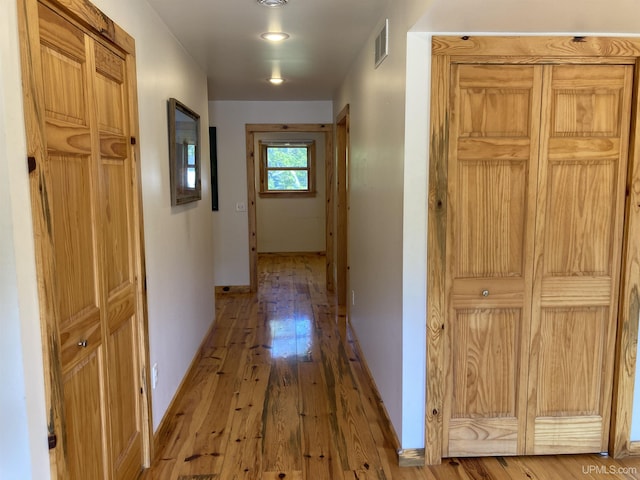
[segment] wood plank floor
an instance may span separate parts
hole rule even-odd
[[[495,480],[640,479],[640,457],[616,461],[602,455],[445,459],[442,465],[431,467],[399,468],[392,435],[380,408],[381,402],[372,384],[352,334],[324,287],[324,257],[311,255],[261,255],[259,262],[259,294],[222,294],[216,301],[216,321],[186,386],[186,393],[171,412],[153,466],[140,477],[145,480],[277,480],[390,480]]]

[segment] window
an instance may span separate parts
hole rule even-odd
[[[315,195],[315,143],[311,141],[301,142],[260,142],[261,167],[260,172],[260,192],[261,196],[274,195]]]
[[[184,185],[189,189],[196,189],[196,144],[189,144],[185,142],[185,146],[186,158],[183,165],[186,165],[185,172]]]

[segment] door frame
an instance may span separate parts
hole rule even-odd
[[[262,133],[302,132],[309,133],[324,133],[325,161],[325,176],[326,208],[325,219],[326,227],[325,231],[326,241],[326,287],[328,291],[334,291],[335,287],[334,268],[334,209],[335,197],[333,188],[335,171],[334,165],[333,136],[333,124],[245,124],[246,149],[248,214],[249,246],[249,260],[250,292],[257,292],[258,283],[257,262],[258,258],[256,201],[257,197],[255,176],[256,168],[256,158],[259,162],[259,154],[255,150],[255,134]]]
[[[32,63],[33,58],[39,58],[39,26],[38,3],[46,5],[94,38],[108,41],[124,54],[128,81],[128,94],[130,106],[128,114],[131,131],[132,179],[135,250],[134,268],[136,279],[137,334],[136,357],[139,363],[141,392],[139,403],[141,417],[142,449],[141,466],[148,467],[153,454],[151,404],[149,374],[149,353],[144,238],[142,211],[141,175],[139,136],[135,46],[135,40],[95,6],[87,0],[68,2],[61,0],[17,0],[26,139],[30,168],[29,179],[32,217],[36,234],[34,239],[41,327],[45,384],[45,397],[48,422],[47,429],[50,435],[57,434],[57,446],[50,450],[50,466],[52,479],[68,477],[66,445],[64,439],[65,424],[61,366],[59,361],[60,341],[57,335],[58,314],[54,296],[55,284],[52,270],[47,259],[53,258],[51,238],[46,235],[39,235],[38,232],[47,232],[47,211],[46,196],[39,191],[43,181],[41,165],[45,164],[46,142],[42,94],[37,85],[42,82],[41,73]]]
[[[450,67],[455,62],[488,63],[488,57],[502,57],[493,61],[535,64],[544,62],[550,57],[566,63],[610,64],[622,62],[635,65],[626,198],[615,360],[611,425],[609,439],[609,453],[616,458],[632,454],[640,454],[640,444],[630,441],[630,435],[640,308],[640,244],[630,240],[640,237],[640,38],[590,37],[468,37],[434,36],[432,40],[429,173],[427,258],[427,359],[425,464],[441,464],[443,448],[443,409],[447,380],[444,331],[447,326],[445,276],[446,269],[447,189],[450,100]]]
[[[337,214],[336,225],[336,246],[335,251],[336,291],[338,305],[349,307],[347,300],[347,293],[349,289],[348,239],[349,217],[349,174],[350,124],[350,108],[348,103],[336,117],[336,154],[337,172],[336,183],[337,197],[336,210]]]

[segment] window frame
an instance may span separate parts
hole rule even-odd
[[[291,141],[259,141],[260,161],[260,170],[259,193],[260,197],[313,197],[317,195],[316,186],[316,167],[315,140],[293,140]],[[307,168],[287,167],[270,168],[267,164],[267,152],[270,147],[304,147],[307,151]],[[308,176],[308,189],[304,190],[270,190],[268,187],[268,175],[269,171],[306,171]]]

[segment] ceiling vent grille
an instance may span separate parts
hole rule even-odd
[[[384,25],[376,38],[375,43],[375,69],[384,61],[388,54],[388,32],[389,20],[385,19]]]

